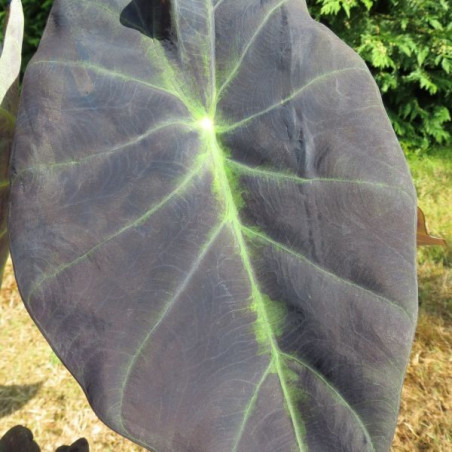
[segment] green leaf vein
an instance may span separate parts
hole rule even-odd
[[[313,367],[303,360],[299,358],[286,353],[282,352],[283,356],[285,356],[289,361],[294,361],[307,370],[326,387],[330,394],[339,401],[340,405],[344,406],[352,415],[355,419],[360,428],[365,436],[370,446],[372,451],[375,451],[375,447],[373,444],[371,437],[367,428],[359,414],[332,384],[318,371]]]
[[[181,194],[195,177],[199,175],[202,168],[203,168],[207,155],[204,155],[199,158],[198,163],[193,170],[189,172],[176,188],[167,195],[159,202],[152,206],[141,216],[123,227],[100,242],[78,257],[67,263],[59,266],[52,272],[48,274],[44,274],[32,287],[27,297],[27,302],[30,302],[33,295],[46,281],[53,279],[64,271],[82,262],[88,258],[99,249],[109,242],[117,238],[124,233],[133,228],[139,226],[149,219],[152,215],[166,205],[170,201]]]
[[[326,82],[329,78],[345,74],[349,72],[357,71],[366,73],[367,74],[369,73],[367,69],[360,66],[358,67],[350,67],[331,71],[327,73],[315,77],[301,87],[294,91],[291,95],[272,105],[237,122],[227,126],[219,126],[217,130],[217,134],[223,134],[231,132],[238,128],[242,127],[249,122],[257,118],[270,112],[275,109],[280,107],[304,93],[305,91],[319,83]]]
[[[412,200],[412,195],[400,187],[391,185],[385,183],[362,180],[358,179],[326,178],[303,178],[293,174],[289,174],[256,167],[252,167],[228,158],[226,161],[227,164],[235,168],[240,172],[251,176],[290,182],[298,184],[327,183],[333,183],[349,185],[368,186],[374,188],[386,189],[394,191],[394,190],[407,196]]]
[[[276,249],[285,253],[289,254],[299,260],[307,264],[321,273],[334,280],[358,290],[366,293],[390,307],[399,311],[413,324],[413,319],[405,309],[396,302],[376,293],[357,284],[352,281],[342,278],[332,272],[327,270],[300,253],[273,239],[262,233],[248,227],[241,225],[244,232],[248,237],[257,239],[270,245]]]
[[[256,386],[252,396],[249,401],[243,413],[242,421],[233,446],[232,452],[236,452],[246,427],[248,421],[255,407],[258,397],[260,391],[262,386],[273,369],[274,365],[273,361],[271,361],[267,368],[262,375],[261,379]]]
[[[96,73],[100,75],[121,80],[125,82],[131,82],[140,84],[152,90],[169,95],[177,99],[186,107],[185,103],[181,96],[176,92],[165,87],[153,84],[149,82],[112,69],[106,69],[84,61],[46,60],[40,60],[31,62],[30,66],[45,65],[50,65],[66,67],[82,68]]]
[[[83,164],[92,162],[98,159],[119,153],[129,148],[134,145],[139,144],[141,141],[166,128],[176,126],[186,127],[190,129],[194,129],[194,125],[191,123],[180,121],[173,121],[159,124],[136,137],[109,150],[98,152],[91,154],[87,151],[88,156],[75,160],[70,160],[39,165],[22,169],[22,170],[17,173],[12,180],[12,184],[25,173],[30,173],[58,169],[64,169],[70,167],[78,167]]]
[[[252,266],[251,260],[242,231],[243,227],[240,221],[238,211],[234,201],[230,183],[226,171],[226,165],[224,152],[221,148],[217,140],[215,133],[207,132],[205,136],[206,146],[210,148],[213,162],[214,172],[215,179],[224,204],[225,217],[229,222],[236,238],[238,247],[245,271],[250,282],[251,290],[251,295],[259,324],[268,340],[269,351],[274,364],[274,368],[278,376],[287,410],[292,423],[296,442],[300,451],[304,451],[304,426],[300,424],[300,418],[297,412],[296,402],[292,393],[279,347],[273,330],[272,330],[270,318]]]
[[[264,27],[268,22],[276,11],[284,5],[289,0],[282,0],[273,7],[265,16],[262,21],[256,29],[244,48],[242,53],[230,73],[221,86],[218,91],[218,98],[220,98],[223,92],[227,87],[234,79],[238,72],[249,50],[254,43],[257,38]]]
[[[188,271],[184,279],[177,289],[173,296],[164,306],[156,321],[141,342],[136,352],[128,364],[125,373],[123,384],[120,390],[119,410],[121,427],[126,431],[128,431],[124,424],[123,409],[125,390],[133,370],[139,357],[141,356],[143,351],[151,338],[180,298],[183,292],[191,281],[203,260],[215,242],[217,238],[223,229],[226,222],[223,220],[210,234],[208,239],[205,244],[201,247],[200,252]]]

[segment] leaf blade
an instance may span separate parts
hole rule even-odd
[[[392,438],[401,385],[414,329],[416,306],[414,251],[414,191],[404,159],[384,111],[374,83],[363,63],[328,31],[310,19],[304,2],[206,2],[183,0],[175,2],[81,2],[76,9],[68,0],[58,1],[39,52],[26,74],[22,132],[18,135],[13,163],[12,246],[19,285],[31,314],[85,391],[94,409],[108,425],[139,444],[159,450],[338,450],[386,450]],[[172,10],[171,30],[152,34],[159,7]],[[29,114],[38,123],[32,129],[25,119]],[[38,77],[42,81],[34,93],[29,91]],[[202,160],[203,171],[190,172]]]

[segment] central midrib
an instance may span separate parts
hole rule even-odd
[[[251,293],[257,317],[257,322],[264,330],[270,346],[270,351],[275,370],[278,376],[284,397],[293,427],[298,447],[300,451],[304,451],[303,432],[297,422],[296,408],[295,403],[292,399],[284,374],[281,353],[270,326],[269,314],[266,308],[265,303],[252,268],[250,257],[248,253],[237,208],[234,199],[231,186],[225,169],[226,161],[224,153],[217,140],[214,126],[211,131],[204,131],[204,136],[212,157],[214,177],[214,181],[218,186],[219,192],[225,204],[225,212],[226,220],[230,223],[238,244],[241,258],[251,286]]]

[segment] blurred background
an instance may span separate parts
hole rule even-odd
[[[452,3],[448,0],[307,0],[311,15],[331,29],[360,54],[371,70],[380,88],[387,111],[409,163],[417,191],[419,205],[425,213],[430,233],[447,239],[448,247],[421,247],[418,252],[419,297],[420,311],[415,342],[402,395],[402,403],[393,452],[433,451],[444,452],[452,451],[452,274],[451,270],[452,216],[452,76]],[[18,294],[10,262],[7,266],[0,296],[0,435],[16,424],[24,424],[32,430],[43,451],[52,451],[63,443],[69,444],[82,436],[88,437],[94,451],[139,451],[143,450],[118,436],[103,425],[91,411],[81,390],[51,350],[27,314]],[[23,63],[23,72],[39,44],[52,1],[22,0],[26,22]],[[0,23],[3,23],[6,0],[0,0]]]

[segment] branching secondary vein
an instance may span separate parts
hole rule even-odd
[[[317,76],[295,91],[289,96],[259,112],[253,114],[235,123],[228,126],[219,127],[216,133],[228,133],[265,114],[270,112],[275,109],[280,107],[300,95],[309,88],[328,79],[328,78],[343,74],[352,71],[359,71],[368,73],[368,70],[362,67],[351,67],[332,71],[328,73]]]
[[[245,226],[242,226],[243,232],[251,238],[254,238],[267,243],[279,250],[289,254],[297,259],[302,261],[329,277],[341,283],[367,293],[379,300],[404,314],[412,324],[413,320],[405,309],[394,301],[387,298],[346,279],[342,278],[318,265],[310,260],[305,256],[272,239],[263,233],[258,232]]]
[[[236,452],[248,421],[255,407],[259,394],[261,388],[274,366],[273,360],[271,360],[267,368],[263,374],[254,391],[252,396],[249,401],[243,413],[243,417],[242,422],[233,446],[232,452]]]
[[[226,79],[221,86],[218,91],[218,98],[220,98],[223,92],[233,80],[237,74],[239,70],[248,51],[255,41],[264,27],[268,22],[275,12],[285,4],[289,0],[282,0],[273,7],[265,16],[262,21],[256,29],[244,48],[242,53],[237,62]]]
[[[45,170],[64,168],[76,166],[76,167],[82,164],[91,162],[98,158],[112,155],[122,151],[138,143],[161,130],[169,127],[176,126],[185,127],[191,129],[195,127],[193,123],[191,123],[180,121],[174,121],[160,124],[150,129],[144,133],[134,138],[107,151],[103,151],[88,155],[78,160],[70,160],[59,162],[38,165],[33,167],[25,168],[16,174],[12,180],[12,184],[18,178],[25,173],[30,173],[38,171],[47,171]]]
[[[218,0],[216,4],[214,5],[213,10],[214,11],[226,0]]]
[[[277,180],[278,181],[286,181],[298,184],[325,183],[333,183],[349,185],[355,185],[366,186],[383,189],[395,190],[406,195],[411,199],[413,199],[411,195],[400,187],[378,182],[359,180],[335,178],[303,178],[296,175],[264,169],[257,167],[251,167],[231,159],[226,159],[227,164],[237,169],[239,172],[247,174],[251,176],[260,177]]]
[[[27,302],[30,302],[33,295],[47,280],[52,279],[67,269],[82,262],[107,243],[134,227],[141,225],[155,213],[171,200],[180,194],[199,173],[203,166],[207,156],[205,155],[200,157],[198,164],[195,167],[182,181],[177,187],[159,202],[151,207],[142,215],[137,219],[126,225],[91,248],[82,255],[71,261],[58,267],[51,274],[46,274],[33,285],[27,297]]]
[[[221,232],[226,222],[222,221],[213,231],[210,235],[208,240],[201,248],[199,254],[191,266],[184,279],[171,299],[165,304],[156,321],[143,339],[136,352],[128,364],[125,373],[123,384],[120,390],[120,398],[119,407],[120,421],[122,428],[127,431],[127,430],[124,424],[124,419],[122,414],[125,391],[132,372],[138,359],[151,338],[180,298],[186,288],[195,274],[203,260]]]
[[[44,64],[67,67],[81,68],[92,71],[104,76],[119,79],[128,82],[132,82],[143,85],[152,90],[167,94],[177,99],[185,105],[185,103],[178,93],[162,86],[155,85],[147,81],[136,78],[126,74],[94,65],[87,62],[78,61],[50,60],[38,60],[40,61],[35,61],[30,65],[32,66]]]
[[[319,380],[332,396],[338,400],[340,404],[349,410],[357,422],[364,435],[370,446],[372,451],[376,451],[369,433],[361,417],[349,403],[333,385],[319,372],[314,368],[304,361],[296,357],[294,357],[286,353],[282,353],[285,358],[291,361],[294,361],[307,370]]]

